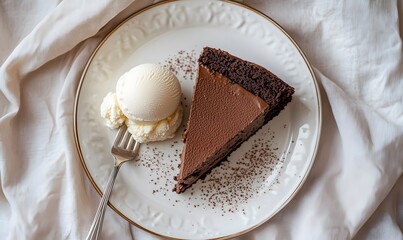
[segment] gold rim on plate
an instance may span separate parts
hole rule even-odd
[[[316,94],[317,94],[318,116],[318,131],[314,149],[313,151],[312,160],[305,174],[294,191],[282,205],[268,217],[259,223],[247,229],[233,234],[213,239],[227,239],[239,236],[253,230],[266,222],[287,205],[300,189],[308,176],[315,160],[319,143],[319,140],[321,136],[322,118],[322,107],[320,99],[321,99],[319,88],[314,72],[304,53],[294,40],[279,24],[267,15],[256,9],[247,5],[231,0],[222,0],[222,1],[242,7],[261,16],[278,28],[291,42],[295,47],[303,58],[309,70],[314,81]],[[118,29],[129,20],[143,12],[155,7],[169,3],[178,1],[180,0],[166,0],[148,6],[132,14],[120,23],[110,32],[103,38],[90,57],[84,69],[77,89],[74,106],[73,121],[75,145],[78,152],[81,164],[83,167],[88,178],[93,186],[101,197],[103,193],[92,177],[87,167],[83,157],[79,141],[77,125],[77,115],[78,103],[82,85],[88,69],[93,59],[106,40]],[[131,224],[145,231],[160,237],[168,239],[176,239],[181,240],[181,238],[174,238],[159,234],[143,227],[130,219],[116,208],[108,201],[108,206]]]

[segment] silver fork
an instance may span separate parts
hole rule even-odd
[[[131,135],[127,130],[125,123],[120,128],[116,136],[114,143],[112,147],[111,152],[115,159],[114,163],[114,167],[110,175],[103,195],[95,216],[91,227],[86,239],[91,240],[98,239],[101,233],[105,210],[116,178],[118,172],[122,164],[128,161],[133,160],[137,156],[140,145],[140,143],[135,141]]]

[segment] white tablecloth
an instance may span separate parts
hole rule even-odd
[[[238,239],[378,239],[402,239],[403,215],[403,68],[402,60],[403,13],[402,0],[369,1],[365,0],[349,1],[310,1],[274,0],[268,1],[249,0],[243,1],[269,15],[287,30],[304,51],[314,67],[316,76],[320,83],[323,103],[323,129],[317,158],[309,177],[299,193],[281,212],[262,226]],[[119,1],[43,0],[21,1],[6,0],[0,2],[0,182],[0,239],[82,239],[86,236],[100,198],[91,185],[80,164],[73,138],[73,105],[78,82],[86,61],[101,39],[124,18],[153,1]],[[104,239],[155,239],[157,238],[136,228],[108,209],[102,234]]]

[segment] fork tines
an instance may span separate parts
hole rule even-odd
[[[133,152],[139,147],[139,143],[135,141],[131,134],[128,130],[126,125],[124,123],[120,128],[117,134],[114,142],[113,147],[123,149],[129,151],[133,151]]]

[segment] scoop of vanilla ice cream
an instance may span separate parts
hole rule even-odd
[[[106,125],[111,128],[118,128],[124,123],[128,126],[128,130],[132,135],[135,140],[142,143],[146,142],[161,141],[175,136],[175,132],[179,127],[182,121],[183,111],[182,105],[180,104],[181,92],[180,84],[176,76],[167,69],[154,64],[143,64],[135,67],[120,77],[116,86],[116,93],[108,93],[101,104],[101,115],[105,120]]]
[[[120,127],[126,120],[126,118],[121,110],[119,106],[116,98],[116,94],[114,93],[109,92],[104,98],[100,108],[101,115],[104,119],[107,126],[113,129],[116,128]]]
[[[181,94],[181,89],[180,84],[176,76],[167,69],[156,64],[147,63],[136,66],[121,76],[117,82],[116,91],[117,100],[122,111],[127,118],[131,121],[139,124],[157,122],[170,116],[176,111],[180,102]]]

